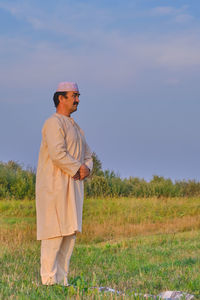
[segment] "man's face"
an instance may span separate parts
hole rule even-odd
[[[80,94],[77,92],[68,92],[67,91],[66,96],[60,96],[60,104],[61,102],[63,107],[64,106],[66,110],[70,112],[71,113],[72,113],[77,110],[77,109],[79,102],[79,98]]]

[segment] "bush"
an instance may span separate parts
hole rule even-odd
[[[93,152],[94,168],[90,177],[85,180],[85,196],[88,197],[162,197],[178,197],[183,196],[187,197],[200,196],[200,182],[196,182],[195,180],[184,181],[176,181],[173,183],[171,179],[166,179],[161,176],[154,175],[150,183],[144,180],[136,177],[131,177],[128,179],[123,179],[112,171],[107,170],[103,171],[101,163],[96,154]],[[24,169],[18,162],[10,161],[7,163],[0,162],[0,199],[13,199],[11,198],[22,199],[26,198],[31,199],[35,199],[35,182],[36,176],[34,170],[30,169]]]
[[[34,199],[35,197],[35,174],[33,170],[24,170],[21,165],[13,161],[9,161],[8,163],[4,163],[0,162],[0,199],[7,198],[23,199],[25,198]]]

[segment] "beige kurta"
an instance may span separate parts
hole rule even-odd
[[[46,120],[42,130],[42,139],[39,156],[36,180],[36,201],[37,223],[37,239],[39,240],[68,235],[72,234],[77,231],[81,232],[82,224],[82,214],[84,190],[83,181],[78,180],[76,181],[72,178],[76,173],[82,164],[85,163],[91,171],[93,165],[92,160],[91,152],[86,142],[83,132],[72,118],[56,113]]]

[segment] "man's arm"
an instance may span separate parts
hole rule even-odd
[[[49,118],[45,123],[43,130],[43,135],[47,144],[48,152],[50,157],[55,165],[63,171],[73,177],[77,172],[82,164],[77,160],[75,159],[68,153],[65,139],[65,135],[61,125],[60,125],[58,120],[55,118]]]
[[[82,180],[89,176],[91,171],[93,167],[93,163],[92,154],[89,147],[87,143],[85,143],[85,151],[84,164],[82,164],[79,170],[80,180]]]
[[[93,168],[93,164],[92,153],[87,143],[85,145],[85,151],[84,164],[89,168],[90,172],[91,172]]]

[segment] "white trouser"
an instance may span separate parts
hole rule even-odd
[[[41,267],[40,271],[42,282],[42,284],[49,285],[58,283],[68,285],[67,274],[68,276],[69,264],[70,260],[73,250],[75,242],[76,235],[69,235],[71,236],[66,236],[53,238],[44,240],[41,241]]]

